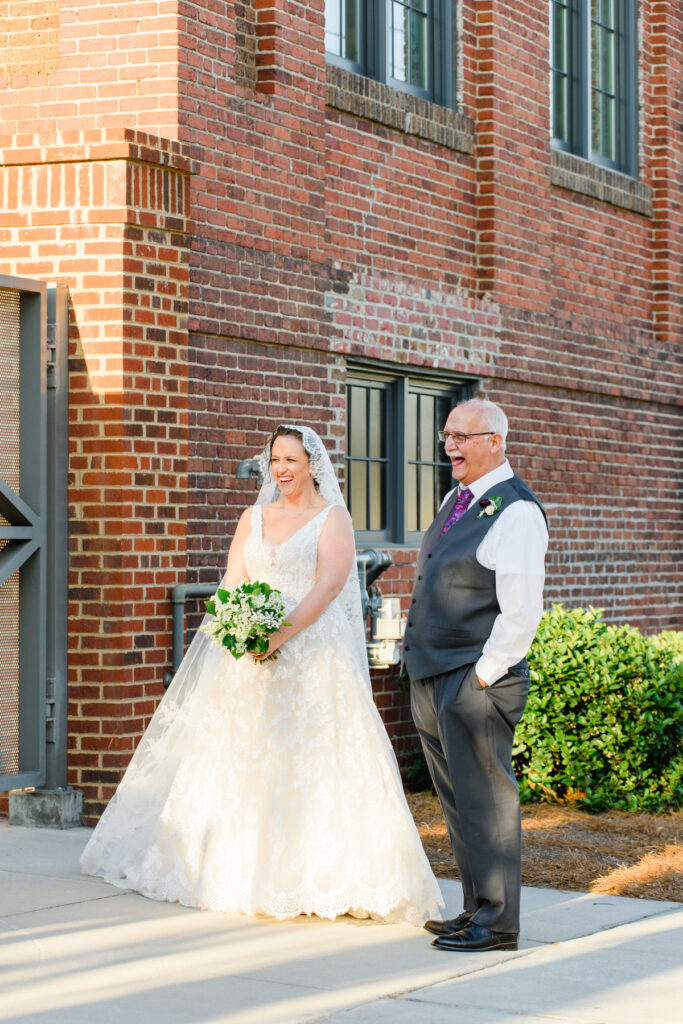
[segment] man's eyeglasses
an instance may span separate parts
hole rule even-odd
[[[468,441],[472,437],[495,435],[496,431],[476,432],[471,433],[455,432],[448,432],[443,430],[437,431],[437,437],[440,442],[445,443],[449,438],[458,445]]]

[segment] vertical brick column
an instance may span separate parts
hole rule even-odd
[[[477,266],[480,292],[489,293],[499,302],[538,311],[548,307],[549,244],[551,215],[549,173],[548,47],[549,37],[547,4],[526,5],[523,24],[516,7],[505,0],[477,0],[475,13],[476,35],[475,57],[476,99],[475,151],[477,159],[477,219],[478,239]]]
[[[256,55],[257,85],[260,90],[270,94],[297,87],[303,74],[309,75],[313,70],[320,84],[324,85],[325,72],[324,49],[324,5],[317,0],[300,2],[296,0],[254,0],[256,15],[257,51]]]
[[[134,136],[125,165],[126,198],[121,235],[121,328],[119,344],[108,338],[103,365],[114,364],[120,373],[120,390],[109,391],[103,410],[81,410],[86,422],[101,428],[104,413],[107,444],[100,454],[98,443],[89,442],[81,484],[87,492],[94,486],[93,503],[78,519],[86,532],[75,543],[90,581],[102,571],[99,592],[90,585],[76,589],[78,622],[89,631],[79,646],[98,659],[96,669],[83,672],[84,691],[72,687],[73,743],[69,759],[92,815],[98,814],[110,797],[160,697],[171,643],[169,590],[184,577],[186,558],[187,483],[187,354],[189,166],[177,147]],[[93,558],[100,564],[92,571]]]
[[[683,119],[683,13],[678,5],[665,2],[653,2],[650,6],[649,43],[650,63],[649,70],[651,94],[651,182],[653,189],[654,228],[653,235],[653,306],[655,334],[664,342],[680,342],[683,330],[683,138],[681,134]]]
[[[69,754],[70,783],[84,791],[87,820],[93,821],[111,795],[160,696],[170,648],[171,614],[169,591],[183,575],[186,557],[187,479],[187,349],[189,164],[179,145],[131,132],[122,137],[4,153],[0,171],[3,204],[0,237],[13,258],[3,263],[10,273],[65,282],[70,296],[70,365]]]
[[[264,93],[274,93],[278,79],[283,86],[290,78],[282,66],[282,61],[277,49],[278,37],[282,32],[283,13],[281,0],[254,0],[256,15],[257,50],[256,55],[257,85]]]

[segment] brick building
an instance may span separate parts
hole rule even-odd
[[[678,420],[683,310],[683,10],[661,0],[409,0],[119,0],[8,0],[0,45],[0,274],[67,285],[69,305],[69,782],[84,791],[90,821],[109,798],[159,697],[170,658],[170,589],[178,582],[214,582],[240,509],[252,498],[253,482],[234,477],[237,461],[255,454],[274,423],[305,420],[325,437],[346,474],[359,545],[391,550],[395,565],[381,578],[384,592],[407,594],[420,536],[449,477],[439,467],[434,432],[452,401],[477,391],[504,405],[511,419],[510,458],[547,505],[552,532],[547,600],[602,606],[608,617],[653,631],[680,625],[680,505],[676,506]],[[405,699],[392,675],[376,678],[376,697],[400,755],[416,747]]]

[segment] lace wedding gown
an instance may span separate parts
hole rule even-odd
[[[197,670],[185,663],[175,678],[197,675],[179,707],[175,682],[164,697],[120,785],[82,855],[82,870],[150,897],[215,910],[286,918],[307,913],[331,919],[350,911],[378,919],[419,924],[439,914],[442,900],[405,800],[394,754],[354,651],[351,628],[337,598],[314,623],[284,643],[275,662],[255,663],[248,655],[237,661],[215,645],[208,647]],[[265,580],[281,590],[290,611],[314,584],[319,537],[330,505],[279,546],[263,543],[261,506],[254,506],[244,556],[249,578]],[[192,647],[184,662],[192,661]]]

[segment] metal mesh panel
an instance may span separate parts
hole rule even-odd
[[[14,490],[18,493],[20,482],[20,293],[14,290],[0,289],[0,476]]]
[[[0,774],[16,773],[19,769],[18,749],[19,701],[19,573],[17,572],[0,587]],[[0,551],[7,542],[0,539]]]
[[[20,292],[0,288],[0,477],[15,491],[19,491],[20,477]],[[0,774],[18,773],[19,677],[19,574],[15,573],[0,589]],[[0,525],[8,525],[6,518],[0,514]],[[9,541],[0,539],[0,551]]]

